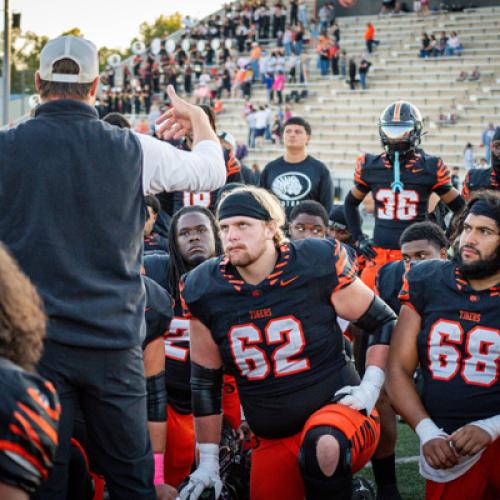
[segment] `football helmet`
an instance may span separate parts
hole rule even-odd
[[[384,150],[390,155],[397,151],[402,156],[416,149],[421,141],[422,130],[423,126],[421,113],[415,106],[408,102],[404,101],[397,101],[388,106],[382,113],[379,120],[379,133]]]

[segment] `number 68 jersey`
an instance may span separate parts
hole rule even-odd
[[[393,192],[391,186],[394,181],[394,170],[385,153],[377,156],[368,154],[359,156],[354,176],[354,184],[357,189],[365,194],[371,191],[375,202],[375,226],[373,239],[376,246],[388,249],[399,249],[399,240],[402,233],[409,225],[423,220],[427,217],[429,197],[433,191],[440,196],[444,195],[452,188],[450,171],[440,158],[428,155],[420,150],[412,158],[405,161],[401,160],[401,168],[400,177],[404,187],[401,191]]]
[[[419,358],[424,377],[423,403],[432,419],[449,434],[471,421],[491,417],[498,414],[500,406],[500,285],[481,291],[474,291],[451,261],[431,260],[414,264],[405,278],[400,296],[401,303],[415,309],[421,317],[422,322],[417,341]]]
[[[183,301],[190,314],[206,325],[219,348],[226,371],[236,377],[240,397],[247,421],[255,434],[265,438],[280,438],[300,432],[308,416],[328,402],[336,390],[348,384],[359,385],[359,379],[354,369],[347,363],[344,355],[342,334],[336,322],[337,317],[330,300],[331,293],[347,286],[356,278],[356,270],[345,247],[337,241],[308,239],[282,245],[275,268],[262,282],[255,286],[246,283],[231,264],[223,258],[208,260],[186,275],[182,292]]]

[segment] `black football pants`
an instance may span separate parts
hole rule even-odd
[[[47,339],[37,372],[54,383],[62,405],[62,414],[59,426],[59,444],[53,469],[47,481],[34,496],[38,499],[66,500],[70,439],[72,435],[76,408],[81,407],[87,427],[89,442],[96,465],[104,475],[111,499],[157,499],[153,484],[154,466],[147,425],[146,389],[141,346],[122,350],[106,350],[67,346]]]

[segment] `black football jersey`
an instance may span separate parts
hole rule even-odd
[[[157,233],[153,232],[148,236],[144,238],[144,253],[168,253],[168,243],[167,239]]]
[[[173,301],[168,292],[152,279],[147,276],[142,277],[145,286],[146,294],[146,307],[145,311],[146,329],[146,337],[143,343],[143,349],[149,343],[158,338],[163,338],[164,334],[168,329],[171,321],[174,315],[173,306]]]
[[[474,291],[457,269],[453,262],[440,260],[431,260],[415,263],[405,277],[400,297],[402,304],[414,308],[422,318],[422,327],[418,337],[418,352],[424,383],[422,398],[425,407],[432,419],[449,434],[471,421],[488,418],[498,414],[500,406],[500,284],[484,291]]]
[[[196,205],[205,207],[214,212],[215,212],[218,200],[219,190],[213,191],[202,191],[198,192],[184,191],[173,192],[173,203],[174,213],[183,207]],[[241,167],[239,162],[230,150],[224,149],[224,156],[226,167],[226,183],[242,183]]]
[[[4,358],[0,358],[0,392],[1,396],[0,411],[0,483],[5,483],[29,493],[34,492],[47,477],[52,467],[58,441],[57,431],[61,410],[58,398],[54,388],[51,384],[35,374],[26,372],[16,365]]]
[[[388,263],[383,266],[378,270],[376,278],[376,292],[391,308],[399,316],[400,306],[399,294],[401,290],[405,268],[405,262],[401,260]]]
[[[351,284],[356,278],[355,266],[344,246],[337,241],[312,239],[282,245],[274,270],[258,285],[247,284],[232,265],[224,257],[208,260],[186,275],[181,295],[187,310],[209,328],[222,356],[226,372],[235,376],[245,416],[254,433],[265,438],[278,438],[292,435],[300,431],[309,416],[329,401],[335,391],[347,384],[354,385],[360,382],[358,376],[346,362],[343,347],[343,337],[336,320],[337,316],[330,299],[332,293]]]
[[[500,180],[495,170],[491,167],[486,169],[473,169],[468,172],[464,180],[462,194],[465,200],[469,199],[472,192],[480,190],[487,190],[485,189],[498,190],[500,187]]]
[[[431,193],[435,192],[440,196],[452,189],[450,172],[441,159],[437,157],[426,155],[423,151],[419,151],[413,158],[401,164],[400,178],[403,185],[402,191],[393,192],[391,185],[394,181],[394,170],[385,153],[377,156],[369,154],[363,155],[358,158],[354,178],[354,184],[357,189],[364,193],[372,192],[375,203],[375,224],[373,240],[376,246],[389,249],[399,249],[399,239],[402,233],[409,225],[426,219],[428,212],[428,203]]]
[[[165,369],[166,385],[169,403],[180,413],[187,414],[191,412],[190,364],[189,345],[189,319],[184,316],[184,312],[180,303],[175,303],[171,320],[168,328],[163,332],[165,351]],[[160,255],[146,255],[144,259],[144,265],[147,276],[169,290],[168,275],[169,257]]]

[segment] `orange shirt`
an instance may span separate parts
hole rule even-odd
[[[256,47],[252,49],[251,54],[251,58],[252,60],[259,59],[261,55],[261,49],[260,47]]]
[[[368,26],[365,32],[364,37],[365,41],[373,40],[375,35],[375,29],[373,25],[369,26]]]

